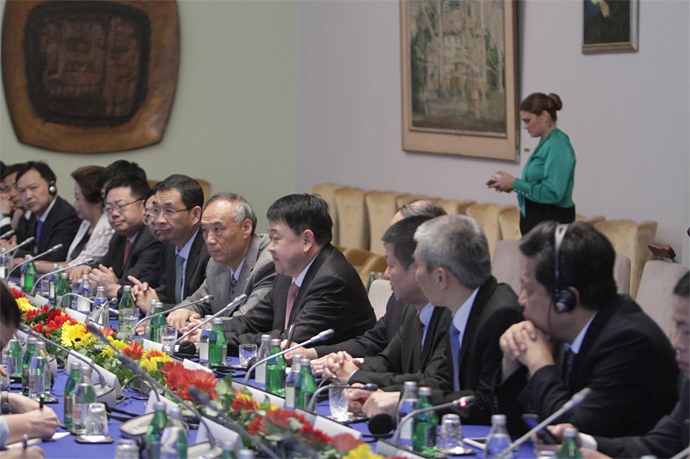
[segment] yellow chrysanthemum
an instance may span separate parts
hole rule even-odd
[[[158,356],[150,358],[143,358],[140,362],[141,366],[144,368],[147,373],[151,374],[159,369],[159,364],[161,365],[167,362],[171,362],[174,360],[170,356],[166,354],[167,355]]]
[[[82,323],[78,323],[74,325],[70,325],[69,323],[65,323],[62,328],[61,341],[62,345],[70,348],[74,348],[79,343],[88,335],[87,331],[85,327]]]
[[[118,351],[122,351],[125,348],[129,346],[129,344],[120,340],[115,339],[111,336],[108,336],[108,339],[111,345],[115,347]],[[112,348],[108,346],[101,352],[101,356],[108,358],[112,357],[115,354]]]
[[[344,459],[384,459],[384,457],[380,455],[376,454],[371,451],[370,445],[365,443],[350,451],[347,456],[344,457]]]
[[[77,344],[76,342],[75,348],[85,347],[89,347],[97,343],[99,341],[98,340],[94,335],[89,333],[84,336]]]
[[[31,305],[28,299],[26,298],[20,298],[16,300],[16,301],[20,311],[24,313],[29,311],[36,310],[37,308]]]

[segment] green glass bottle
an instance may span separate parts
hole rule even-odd
[[[218,366],[227,364],[227,340],[223,326],[223,321],[219,317],[212,320],[213,326],[209,336],[209,359],[208,361],[210,366]]]
[[[27,346],[26,350],[22,359],[22,394],[28,397],[29,383],[29,374],[30,364],[35,352],[36,347],[37,339],[30,336],[27,340]]]
[[[160,459],[162,435],[167,423],[167,419],[165,405],[163,402],[154,402],[154,415],[145,435],[146,451],[146,455],[148,459]]]
[[[135,309],[137,308],[132,295],[131,290],[131,286],[125,285],[123,288],[123,293],[118,306],[118,310],[121,312],[124,309]],[[122,315],[120,312],[119,317],[119,322],[122,323],[123,321]]]
[[[76,361],[71,363],[69,376],[64,389],[64,414],[63,419],[66,430],[71,431],[72,429],[73,399],[74,391],[79,380],[81,363]]]
[[[80,374],[79,381],[76,386],[73,394],[72,413],[72,433],[79,434],[83,434],[86,430],[86,419],[89,404],[96,401],[95,389],[91,379],[91,368],[85,365],[80,368]]]
[[[367,284],[367,291],[369,291],[373,282],[376,280],[376,273],[372,271],[373,272],[370,272]]]
[[[314,377],[312,373],[309,359],[303,358],[301,362],[300,377],[300,385],[299,408],[306,408],[316,390],[317,385],[316,385]]]
[[[182,419],[181,409],[176,406],[169,409],[167,424],[162,434],[161,447],[161,459],[187,459],[187,448],[188,450],[187,434]]]
[[[266,366],[266,390],[271,393],[283,397],[285,396],[285,376],[286,364],[284,356],[282,355],[269,359]],[[271,339],[271,355],[277,354],[281,351],[280,346],[280,339]]]
[[[159,342],[159,330],[163,327],[167,325],[165,315],[161,315],[159,316],[153,317],[150,321],[148,329],[149,335],[148,333],[147,339],[154,342]],[[163,306],[161,302],[156,302],[153,309],[152,314],[160,313],[163,312]]]
[[[414,450],[430,457],[434,457],[436,452],[437,430],[438,424],[438,417],[434,411],[417,414],[412,420],[413,424],[413,437],[412,442]],[[430,401],[431,391],[431,387],[419,387],[419,400],[416,409],[430,408],[432,405]]]
[[[37,277],[37,271],[32,256],[27,255],[25,259],[27,260],[31,260],[25,267],[23,279],[23,289],[25,293],[31,293],[35,284]]]
[[[221,443],[222,449],[223,451],[220,457],[220,459],[236,459],[235,452],[234,454],[233,447],[233,443],[228,440],[222,440]]]
[[[66,309],[70,307],[71,303],[70,297],[64,298],[63,300],[64,295],[71,293],[71,288],[68,277],[68,273],[62,272],[60,276],[58,283],[56,287],[56,304],[62,309]]]
[[[582,455],[577,443],[578,431],[576,428],[569,427],[564,430],[564,439],[558,454],[558,459],[582,459]]]

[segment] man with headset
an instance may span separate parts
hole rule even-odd
[[[558,225],[554,222],[544,222],[532,230],[523,240],[520,247],[524,260],[521,276],[523,288],[518,301],[524,308],[525,321],[512,326],[499,338],[503,356],[502,367],[495,382],[496,407],[507,415],[512,434],[524,429],[519,417],[524,412],[535,412],[542,420],[557,411],[576,393],[587,387],[592,391],[583,402],[559,418],[559,422],[569,422],[586,433],[611,437],[642,434],[650,430],[663,415],[671,410],[677,400],[673,391],[667,389],[676,383],[678,373],[671,344],[663,332],[630,297],[617,294],[613,273],[615,253],[610,242],[589,224],[578,222],[567,225]]]

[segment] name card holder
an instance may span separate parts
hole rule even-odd
[[[314,426],[314,428],[322,431],[332,437],[343,433],[347,433],[351,435],[356,439],[360,439],[363,433],[331,419],[300,409],[294,410],[301,415]]]
[[[88,318],[88,315],[84,313],[71,309],[68,308],[63,311],[73,319],[80,322],[85,324]]]
[[[119,381],[115,374],[94,363],[93,365],[98,368],[101,373],[102,374],[106,384],[110,385],[115,391],[116,397],[120,397],[122,393],[122,389]],[[83,362],[76,358],[71,354],[67,358],[66,368],[68,373],[72,362],[77,361],[83,365]],[[100,383],[100,376],[94,371],[92,371],[92,382],[96,385]],[[93,363],[91,359],[85,356],[80,356],[84,358],[83,359]]]
[[[201,370],[214,374],[214,372],[210,369],[209,368],[194,362],[188,359],[184,359],[182,363],[184,368],[191,370]]]
[[[205,421],[215,439],[219,442],[226,440],[230,441],[233,445],[233,449],[237,455],[242,446],[242,442],[239,434],[209,419],[208,417],[204,416]],[[200,423],[196,439],[196,444],[209,442],[208,432],[204,423]]]
[[[147,339],[143,339],[142,342],[142,346],[144,350],[147,350],[154,349],[162,352],[163,348],[162,344],[161,343],[157,343]]]
[[[419,454],[404,448],[402,448],[386,441],[380,440],[377,443],[376,450],[377,454],[379,454],[385,457],[404,457],[412,459],[429,459],[426,455]]]
[[[249,390],[253,398],[260,403],[266,398],[268,398],[271,404],[275,404],[279,407],[283,407],[285,402],[283,398],[257,388],[234,381],[233,380],[232,384],[233,390],[241,390],[245,388]]]

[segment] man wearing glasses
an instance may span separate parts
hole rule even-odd
[[[99,267],[91,270],[89,277],[92,287],[104,285],[106,294],[109,298],[119,296],[120,285],[131,285],[128,275],[136,278],[143,277],[147,271],[155,266],[159,258],[162,246],[161,242],[154,238],[144,223],[144,199],[149,189],[148,183],[140,177],[131,175],[121,175],[112,179],[107,185],[104,210],[108,216],[108,220],[115,233],[110,242],[108,251]]]
[[[154,291],[147,283],[133,277],[129,278],[135,285],[133,291],[138,307],[143,311],[147,311],[153,298],[164,303],[164,308],[168,309],[174,305],[180,303],[199,288],[206,278],[206,266],[210,257],[204,241],[203,234],[200,230],[202,209],[204,198],[203,190],[197,181],[185,175],[174,174],[156,185],[156,191],[147,202],[145,218],[149,228],[159,240],[169,242],[163,251],[162,269],[158,286]]]

